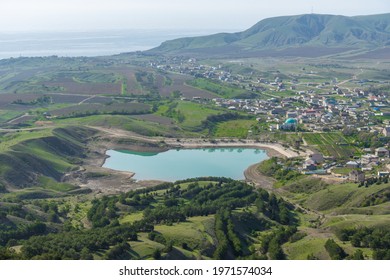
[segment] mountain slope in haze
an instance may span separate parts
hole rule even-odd
[[[232,33],[222,33],[206,36],[176,39],[164,42],[158,47],[150,51],[153,52],[175,52],[198,51],[202,52],[215,49],[239,52],[247,52],[263,50],[303,47],[317,47],[355,49],[372,49],[390,46],[390,14],[348,17],[344,16],[311,14],[304,15],[276,17],[262,20],[250,28],[242,32]]]

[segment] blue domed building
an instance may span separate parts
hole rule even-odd
[[[294,118],[290,118],[286,120],[280,127],[281,130],[296,130],[296,129],[298,125],[298,121]]]

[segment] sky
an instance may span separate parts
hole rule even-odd
[[[247,29],[262,19],[270,17],[311,13],[347,15],[346,16],[390,13],[390,0],[273,0],[269,1],[259,0],[0,0],[0,32],[27,31],[81,31],[123,29],[171,29],[237,31]]]

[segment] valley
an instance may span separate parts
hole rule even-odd
[[[342,17],[309,15],[275,19],[283,23],[273,40],[265,42],[265,21],[244,32],[169,41],[154,50],[97,57],[23,57],[0,60],[0,259],[390,259],[389,217],[390,209],[390,119],[388,26],[372,23],[388,21],[386,16],[371,17],[361,34],[348,24],[342,42],[336,43],[337,36],[329,35],[328,45],[319,44],[325,39],[320,31],[309,38],[296,36],[291,40],[276,36],[303,26],[321,26],[326,30],[347,20]],[[195,148],[254,148],[266,151],[268,158],[246,167],[242,180],[207,175],[171,181],[134,179],[135,170],[117,171],[103,167],[107,150],[115,150],[156,153]],[[249,45],[259,40],[265,44]],[[366,22],[364,17],[352,21]],[[356,49],[355,39],[362,43]],[[374,29],[377,37],[369,36]]]

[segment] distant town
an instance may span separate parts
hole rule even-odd
[[[369,177],[388,180],[390,168],[390,160],[389,155],[390,141],[390,107],[388,91],[377,90],[373,85],[389,86],[389,80],[373,80],[365,79],[363,71],[352,79],[341,81],[336,78],[321,82],[301,82],[298,75],[291,79],[284,79],[278,76],[278,71],[274,72],[275,79],[266,78],[256,75],[252,72],[246,75],[234,74],[230,71],[225,71],[221,65],[213,66],[198,63],[196,58],[173,57],[151,62],[150,66],[159,70],[189,75],[195,78],[211,80],[229,86],[245,90],[249,93],[258,93],[262,98],[217,98],[207,99],[193,96],[192,101],[199,102],[225,108],[232,111],[249,113],[257,116],[257,121],[266,125],[265,127],[271,132],[281,131],[286,133],[299,132],[323,133],[340,132],[349,133],[360,132],[378,136],[384,146],[361,148],[358,152],[359,156],[335,160],[336,158],[318,153],[313,153],[296,169],[305,174],[328,175],[340,181],[366,182]],[[308,72],[302,67],[302,73],[315,76],[315,72]],[[341,146],[349,143],[342,143],[336,143]],[[181,100],[190,100],[184,96]],[[248,130],[249,139],[252,131]],[[336,68],[338,65],[329,65]]]

